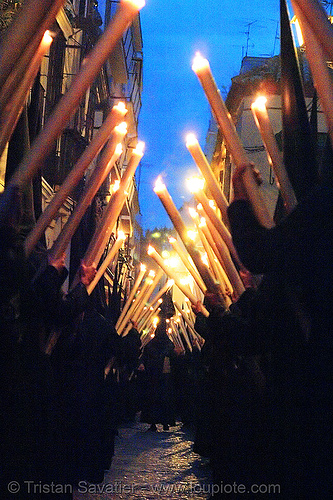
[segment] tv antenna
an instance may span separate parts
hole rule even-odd
[[[251,22],[250,22],[246,24],[247,28],[245,32],[247,39],[246,37],[246,42],[245,57],[249,56],[248,55],[249,44],[250,38],[250,30],[252,25],[258,21],[256,20]]]

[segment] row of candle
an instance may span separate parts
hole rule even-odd
[[[195,190],[195,196],[200,204],[210,225],[210,234],[221,237],[222,243],[209,244],[209,235],[198,225],[198,230],[210,261],[211,271],[203,264],[200,253],[186,236],[186,229],[164,185],[155,188],[191,258],[187,263],[188,269],[202,291],[220,292],[215,279],[223,277],[222,270],[226,272],[229,284],[238,295],[243,291],[232,266],[226,265],[225,252],[223,259],[221,248],[225,245],[236,263],[240,269],[242,265],[233,246],[227,226],[227,202],[196,140],[188,139],[187,146],[195,161],[203,174],[209,190],[222,215],[222,221],[211,208],[203,190]],[[30,179],[42,161],[40,154],[46,154],[50,144],[60,132],[68,117],[79,101],[80,97],[89,85],[105,58],[144,2],[133,2],[122,0],[119,12],[98,49],[100,53],[98,58],[90,57],[85,63],[73,86],[68,92],[53,116],[30,156],[21,166],[11,182],[21,186]],[[248,159],[238,137],[232,120],[223,102],[214,80],[207,60],[197,54],[192,66],[200,81],[210,104],[217,122],[223,134],[236,166],[248,165],[244,175],[244,181],[249,197],[259,221],[267,227],[272,227],[273,223],[264,204],[249,165]],[[321,42],[327,53],[330,49],[322,38],[320,31],[323,25],[322,14],[313,21],[313,13],[319,14],[316,0],[308,0],[300,5],[299,1],[293,0],[293,4],[300,20],[305,37],[308,41],[310,64],[325,110],[325,114],[330,124],[331,117],[331,87],[322,76],[327,65],[321,63],[324,59],[324,53],[316,60]],[[276,174],[287,210],[291,211],[296,206],[296,199],[284,168],[281,154],[278,149],[268,118],[266,107],[262,101],[258,101],[251,106],[271,163]],[[130,171],[125,177],[119,193],[105,212],[103,220],[90,245],[84,260],[86,264],[97,263],[105,247],[125,199],[128,182],[143,154],[138,153]],[[105,168],[101,168],[104,174],[98,175],[97,169],[93,178],[95,181],[89,187],[89,195],[79,205],[76,213],[84,213],[87,201],[99,182],[105,174]],[[117,246],[123,239],[119,235],[112,249],[116,253]],[[197,298],[186,290],[186,295],[193,303]],[[27,238],[27,253],[31,252],[32,245]],[[62,238],[67,244],[69,237],[64,230]],[[149,249],[148,253],[156,258],[156,252]],[[222,260],[220,269],[217,263],[220,255]],[[43,153],[35,153],[38,148]],[[106,46],[111,37],[112,43]],[[64,242],[58,253],[63,250]],[[53,252],[58,249],[56,244]],[[181,284],[176,282],[180,289]]]

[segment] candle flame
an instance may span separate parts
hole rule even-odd
[[[187,185],[191,193],[196,193],[201,190],[203,189],[205,182],[204,178],[196,176],[187,179]]]
[[[143,7],[145,6],[145,0],[123,0],[124,3],[128,3],[132,5],[135,8],[139,10]]]
[[[153,246],[149,245],[147,251],[148,255],[152,255],[155,251],[156,252],[155,248]]]
[[[145,145],[146,144],[142,141],[139,141],[134,149],[132,154],[137,154],[135,155],[143,156]]]
[[[159,176],[156,180],[154,188],[154,192],[157,193],[158,193],[166,189],[166,187],[162,180],[161,176]]]
[[[302,46],[304,45],[304,40],[303,35],[299,21],[295,15],[291,20],[291,23],[295,25],[296,33],[299,45]]]
[[[145,272],[146,270],[146,265],[141,263],[140,266],[140,270],[141,272]]]
[[[174,244],[176,241],[176,239],[174,237],[170,236],[169,235],[168,240],[170,244]]]
[[[265,111],[266,109],[267,98],[264,96],[260,96],[252,103],[251,107],[252,109],[256,109],[260,111]]]
[[[216,210],[216,206],[214,200],[209,200],[209,205],[212,209]]]
[[[148,276],[153,277],[155,277],[156,274],[154,270],[150,270],[148,274]]]
[[[198,215],[195,209],[191,207],[189,207],[189,213],[192,219],[195,219]]]
[[[121,156],[119,155],[121,155],[123,151],[122,144],[120,143],[118,143],[115,149],[115,155]]]
[[[149,336],[153,339],[155,336],[155,334],[153,333]]]
[[[126,238],[126,236],[124,232],[122,231],[118,231],[118,235],[117,239],[120,240],[125,240]]]
[[[114,193],[119,190],[120,182],[119,180],[116,180],[112,186],[112,192]]]
[[[158,304],[160,304],[164,301],[163,300],[161,297],[158,301]]]
[[[48,30],[47,29],[44,33],[42,41],[44,41],[42,42],[48,45],[51,45],[52,41],[53,43],[53,38],[50,31]]]
[[[167,266],[171,268],[176,268],[180,263],[179,259],[176,257],[171,257],[165,260],[166,267]]]
[[[152,321],[154,327],[156,328],[156,327],[159,322],[159,318],[157,316],[153,318]]]
[[[125,136],[127,133],[127,126],[128,128],[127,122],[123,121],[115,127],[114,126],[114,130],[121,134]]]
[[[119,101],[116,105],[113,106],[113,108],[119,110],[121,112],[126,114],[127,113],[127,109],[125,103],[123,101]]]
[[[206,225],[206,219],[203,217],[200,218],[199,227],[205,227]]]
[[[195,241],[197,237],[197,232],[192,230],[188,230],[187,232],[187,236],[193,241]]]
[[[209,64],[208,60],[201,55],[200,52],[196,52],[195,56],[192,63],[192,70],[196,73],[197,73],[204,69],[209,68]]]
[[[186,146],[187,148],[195,145],[198,144],[198,141],[194,133],[190,133],[186,135]]]
[[[202,262],[208,267],[209,267],[209,263],[207,253],[204,253],[201,257]]]
[[[167,282],[167,286],[170,287],[174,285],[174,280],[173,279],[169,279]],[[161,298],[160,300],[162,300]]]

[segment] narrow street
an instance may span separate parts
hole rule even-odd
[[[178,423],[168,431],[163,431],[160,425],[157,432],[150,432],[148,424],[135,422],[119,428],[119,435],[116,439],[115,448],[115,455],[110,469],[106,474],[103,483],[97,485],[84,482],[80,483],[74,495],[74,500],[111,500],[115,499],[138,500],[172,499],[192,500],[207,499],[209,495],[210,481],[210,469],[207,460],[192,451],[193,441],[192,432]]]

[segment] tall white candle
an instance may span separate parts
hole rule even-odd
[[[121,247],[126,238],[125,232],[119,231],[118,236],[111,249],[108,253],[106,257],[99,268],[93,280],[87,288],[88,295],[90,295],[101,278],[104,274],[107,268],[113,261],[118,251]]]
[[[283,162],[282,152],[278,148],[274,133],[270,122],[266,106],[267,99],[263,96],[260,96],[252,103],[251,108],[257,125],[259,130],[266,150],[272,166],[279,183],[282,198],[284,202],[287,212],[290,213],[295,207],[297,203],[296,197]]]
[[[131,305],[135,295],[140,285],[146,271],[146,267],[144,264],[140,264],[140,270],[137,277],[131,290],[128,298],[116,323],[115,327],[116,329],[117,330],[124,317],[128,310]]]
[[[223,135],[229,150],[232,155],[234,161],[237,166],[244,166],[248,165],[243,175],[244,184],[255,213],[260,223],[269,228],[274,226],[273,221],[269,214],[259,191],[258,186],[252,172],[251,166],[236,130],[230,114],[223,101],[212,74],[208,60],[204,58],[197,52],[193,62],[192,68],[198,77],[209,102],[218,125]]]
[[[89,165],[99,153],[110,136],[113,129],[120,123],[127,112],[125,104],[121,101],[114,106],[102,124],[98,131],[77,162],[67,176],[57,192],[56,192],[48,205],[37,221],[36,225],[27,237],[24,243],[26,256],[29,256],[45,230],[57,213],[61,206],[80,180]]]
[[[292,5],[300,23],[305,42],[305,53],[308,60],[315,87],[318,93],[319,99],[323,109],[328,130],[330,137],[331,144],[333,144],[333,89],[331,72],[328,68],[326,54],[323,47],[323,42],[320,38],[317,29],[314,33],[315,27],[315,23],[319,20],[313,20],[310,22],[306,14],[307,1],[301,6],[293,0]],[[324,41],[330,43],[331,48],[333,39],[333,30],[330,23],[330,40]],[[331,53],[333,54],[333,49]]]
[[[160,266],[169,277],[169,278],[173,279],[175,284],[190,301],[194,306],[197,302],[197,298],[193,295],[188,286],[184,286],[178,278],[176,274],[172,272],[172,270],[165,263],[163,259],[153,247],[149,244],[148,251],[148,255],[154,259],[156,263]],[[206,311],[205,315],[209,315],[208,311]]]
[[[89,245],[83,260],[86,265],[90,265],[94,263],[97,265],[116,222],[119,216],[126,199],[128,186],[143,155],[144,143],[140,142],[133,151],[127,167],[120,181],[119,189],[113,195],[109,203],[105,209],[101,220]]]
[[[188,134],[186,137],[186,146],[205,179],[210,192],[216,203],[222,215],[223,221],[226,222],[228,221],[227,210],[228,206],[228,202],[218,183],[216,178],[201,148],[197,139],[194,134]]]
[[[145,4],[145,0],[120,0],[117,11],[94,47],[85,59],[67,92],[62,97],[49,118],[43,129],[34,142],[30,150],[12,177],[8,187],[13,185],[23,187],[35,174],[42,164],[43,161],[50,152],[56,139],[60,134],[68,121],[72,113],[78,106],[82,97],[86,91],[93,83],[100,69],[124,33],[140,10]]]
[[[52,43],[53,39],[50,33],[46,31],[39,45],[30,62],[22,79],[18,83],[9,100],[0,113],[0,157],[14,130],[23,108],[27,100],[28,94],[32,86],[44,57],[47,53]]]
[[[299,10],[299,14],[302,14],[313,31],[320,44],[327,55],[327,59],[331,61],[333,60],[333,27],[323,6],[318,0],[291,0],[295,11],[296,11],[296,5]],[[298,16],[300,21],[300,16]]]

